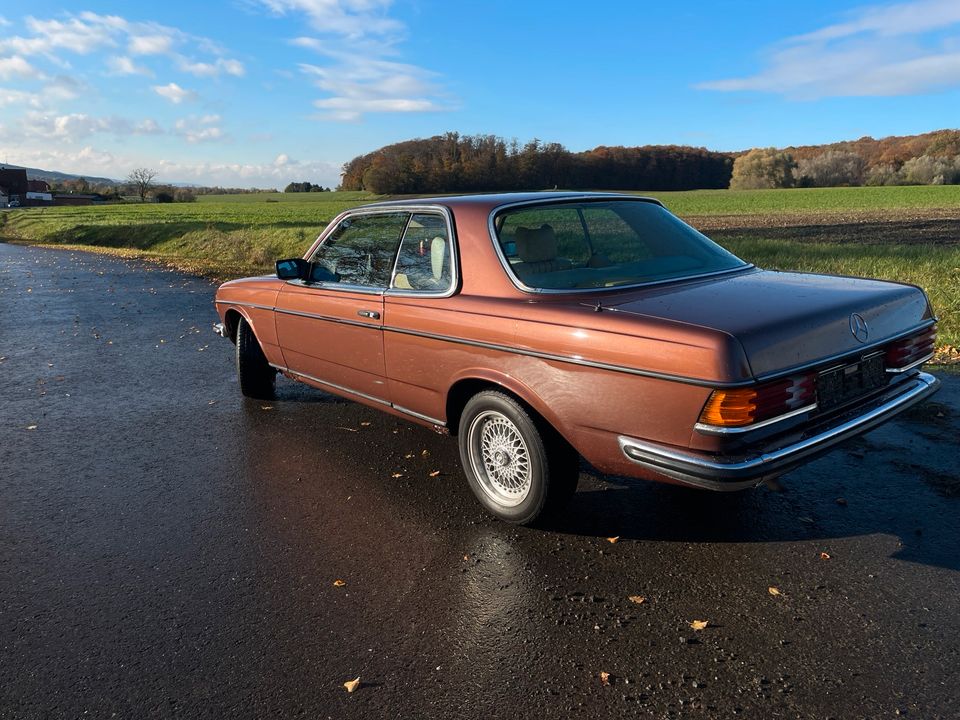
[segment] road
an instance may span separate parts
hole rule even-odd
[[[574,504],[550,530],[516,528],[491,520],[478,508],[461,475],[455,441],[283,379],[272,403],[242,400],[234,376],[231,344],[211,334],[213,284],[156,266],[107,256],[0,245],[0,718],[228,718],[434,718],[763,717],[956,717],[960,660],[960,376],[940,372],[945,387],[930,403],[782,479],[782,486],[727,497],[599,475],[585,468]],[[341,684],[359,675],[363,685],[350,695]]]

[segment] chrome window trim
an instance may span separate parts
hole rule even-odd
[[[382,296],[385,292],[385,288],[377,288],[346,283],[333,283],[321,281],[313,282],[307,282],[300,279],[293,279],[285,281],[286,284],[301,287],[312,290],[336,290],[344,292],[355,293],[369,295]]]
[[[617,194],[604,195],[599,193],[567,198],[529,200],[499,205],[492,209],[488,217],[488,232],[497,257],[507,276],[515,287],[522,292],[535,295],[577,295],[589,293],[604,292],[609,293],[639,288],[653,287],[669,283],[682,282],[748,270],[754,268],[753,264],[741,260],[742,266],[723,270],[626,285],[597,288],[576,288],[562,289],[534,288],[527,285],[513,272],[500,244],[497,234],[495,220],[498,215],[506,210],[518,207],[542,205],[558,205],[579,202],[620,200],[642,202],[658,205],[666,210],[666,206],[655,198]]]
[[[897,374],[906,372],[925,363],[934,357],[935,352],[932,352],[924,357],[906,366],[898,368],[886,368],[887,373]]]
[[[811,412],[817,408],[817,403],[811,404],[763,421],[746,426],[732,427],[719,426],[698,422],[694,425],[694,429],[704,434],[711,435],[719,435],[723,436],[743,433],[763,428],[786,420],[795,417],[804,413]]]

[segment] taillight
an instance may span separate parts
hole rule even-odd
[[[892,371],[908,368],[913,364],[929,356],[934,352],[936,336],[936,326],[932,326],[919,334],[895,342],[887,346],[885,353],[885,363],[887,368]]]
[[[743,427],[777,417],[812,404],[815,400],[815,374],[806,374],[747,388],[723,389],[713,391],[703,409],[699,421],[704,424],[719,427]]]

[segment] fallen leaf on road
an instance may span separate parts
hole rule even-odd
[[[347,431],[354,432],[358,432],[358,430],[357,429],[343,426],[337,426],[337,429],[345,430]]]
[[[430,456],[430,452],[426,449],[421,452],[421,456],[424,457],[428,457]]]
[[[847,505],[847,501],[846,499],[842,497],[838,497],[835,501],[837,505],[845,506]]]
[[[345,581],[344,581],[340,579],[336,579],[332,584],[336,587],[341,587],[346,585]]]
[[[771,586],[768,589],[769,594],[773,596],[781,596],[781,592],[778,588]]]
[[[435,477],[439,475],[440,475],[440,471],[438,470],[431,472],[429,474],[430,477]]]
[[[393,478],[398,478],[403,477],[403,473],[394,473],[390,476]]]
[[[615,537],[611,537],[607,538],[607,541],[612,544],[614,544],[618,542],[620,538],[620,536],[613,536]]]
[[[610,673],[606,672],[600,672],[599,676],[601,685],[606,687],[611,685],[611,678]]]
[[[409,453],[404,456],[405,459],[410,459],[414,457],[414,455],[413,453]]]
[[[828,553],[824,552],[820,552],[820,559],[823,560],[829,560],[831,557]]]
[[[806,516],[802,516],[797,518],[802,522],[809,524],[814,524],[814,519]]]
[[[36,425],[31,425],[26,427],[26,430],[36,430],[38,426]]]
[[[273,409],[273,406],[261,406],[261,410],[268,411]]]
[[[359,675],[356,679],[348,681],[342,684],[348,693],[352,693],[357,690],[361,685],[360,678]]]
[[[363,421],[365,422],[361,422],[360,425],[366,427],[364,426],[369,426],[371,423],[367,421]]]
[[[636,604],[642,604],[646,602],[646,596],[633,595],[628,597],[629,601]]]
[[[702,630],[708,627],[710,621],[704,620],[695,620],[690,622],[690,626],[693,630],[698,631]]]

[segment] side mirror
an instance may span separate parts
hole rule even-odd
[[[310,272],[310,263],[302,258],[294,258],[282,260],[276,262],[276,273],[278,278],[286,280],[298,279],[303,280],[309,280]]]

